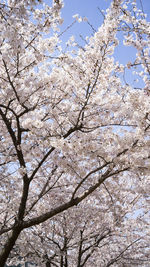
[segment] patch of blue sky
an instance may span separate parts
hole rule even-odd
[[[64,0],[64,7],[62,10],[62,17],[64,21],[60,28],[60,38],[62,42],[61,45],[64,51],[66,47],[66,44],[71,36],[75,36],[75,42],[83,47],[85,44],[86,37],[94,34],[94,29],[95,31],[102,25],[104,18],[103,14],[105,14],[106,10],[110,5],[112,1],[110,0],[92,0],[94,1],[88,0]],[[123,45],[123,35],[120,31],[117,35],[120,42],[120,45],[116,47],[114,55],[115,61],[117,61],[121,64],[127,64],[129,61],[134,62],[136,50],[135,48]],[[122,81],[127,84],[129,83],[131,86],[137,89],[141,89],[144,85],[144,83],[141,78],[132,72],[133,70],[126,69],[124,75],[122,77]],[[150,0],[137,0],[137,5],[138,9],[142,9],[147,15],[147,19],[150,20]],[[73,15],[77,14],[83,18],[86,17],[89,23],[85,22],[77,23],[79,22],[73,23]],[[45,0],[45,4],[51,5],[53,1]],[[135,70],[141,69],[141,66],[137,66]],[[73,46],[74,50],[77,49]],[[68,26],[72,25],[72,27]]]

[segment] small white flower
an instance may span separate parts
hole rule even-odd
[[[80,15],[79,14],[75,14],[74,16],[73,14],[73,18],[75,18],[79,23],[82,22],[82,18],[78,16]]]

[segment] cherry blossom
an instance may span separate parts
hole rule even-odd
[[[150,24],[142,10],[137,7],[135,1],[119,0],[113,0],[105,15],[104,22],[91,37],[86,38],[86,44],[82,47],[76,41],[75,37],[71,34],[65,50],[61,46],[61,38],[60,27],[62,23],[61,12],[63,1],[53,1],[52,6],[47,5],[44,1],[2,0],[0,6],[1,23],[0,28],[0,138],[0,204],[0,231],[1,239],[0,262],[2,267],[6,264],[17,263],[19,255],[23,260],[29,260],[41,266],[136,266],[148,266],[149,258],[149,214],[148,210],[150,175],[150,154],[149,150],[150,108],[149,102],[150,82]],[[135,52],[133,61],[127,53],[127,63],[123,64],[115,59],[115,50],[123,45],[125,53],[128,46],[133,48]],[[138,87],[127,78],[126,71],[132,76],[138,76],[139,83]],[[89,21],[75,14],[75,22],[85,23]]]

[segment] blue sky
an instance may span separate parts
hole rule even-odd
[[[79,16],[83,17],[87,17],[89,22],[92,24],[95,29],[96,29],[102,24],[103,18],[98,9],[98,7],[105,10],[109,5],[111,0],[64,0],[64,7],[62,10],[62,16],[64,20],[63,29],[72,23],[73,19],[72,16],[75,14],[79,14]],[[76,36],[76,38],[78,38],[80,34],[85,37],[86,36],[90,36],[92,32],[91,28],[84,22],[80,23],[76,23],[70,30],[69,29],[65,35],[64,33],[64,40],[68,40],[67,39],[71,34]]]
[[[84,17],[84,16],[88,18],[88,20],[93,26],[96,29],[101,25],[103,21],[103,17],[99,10],[99,9],[104,10],[105,10],[110,6],[111,0],[64,0],[64,7],[62,10],[62,18],[64,19],[64,23],[63,24],[62,29],[64,29],[73,22],[73,20],[72,16],[75,14],[79,14],[79,16]],[[90,26],[85,22],[81,22],[83,23],[77,23],[62,36],[62,42],[66,42],[71,35],[75,35],[77,42],[82,42],[80,38],[80,34],[84,37],[89,36],[92,34],[92,30]],[[125,52],[123,46],[118,46],[120,47],[116,48],[115,55],[115,59],[121,63],[124,64],[133,59],[135,52],[134,48],[126,47],[126,48]],[[137,5],[139,9],[143,8],[144,12],[149,16],[147,18],[150,22],[150,0],[137,0]],[[131,74],[127,72],[127,77],[130,81],[131,83]],[[133,79],[132,83],[134,83],[133,81],[137,78],[132,75],[132,79]]]
[[[112,1],[113,0],[63,0],[64,2],[64,7],[62,10],[62,17],[64,20],[64,22],[61,28],[63,30],[69,26],[73,21],[73,20],[72,16],[75,14],[79,14],[79,16],[84,17],[84,16],[88,18],[88,20],[93,26],[96,29],[101,25],[103,21],[103,17],[98,9],[105,10],[109,7]],[[84,37],[88,35],[89,36],[91,35],[92,31],[90,27],[87,23],[83,22],[81,23],[77,23],[69,30],[64,34],[63,35],[63,42],[67,41],[68,39],[71,35],[75,35],[77,39],[81,33]],[[150,22],[150,0],[136,0],[137,2],[138,8],[141,8],[141,2],[143,7],[144,12],[148,14],[148,19]],[[52,0],[47,0],[43,1],[50,5],[52,4]]]
[[[103,21],[103,17],[99,10],[99,9],[104,10],[106,10],[110,5],[112,1],[113,0],[64,0],[64,7],[62,10],[62,18],[64,19],[64,23],[61,27],[61,32],[63,32],[73,21],[74,20],[72,16],[75,14],[79,14],[79,16],[83,17],[87,17],[89,22],[93,26],[95,30],[101,25]],[[89,36],[93,33],[91,27],[85,22],[81,22],[83,23],[77,23],[75,24],[61,36],[62,44],[63,49],[65,46],[65,44],[68,40],[70,36],[74,35],[77,42],[78,43],[84,45],[83,41],[81,40],[80,35],[84,37]],[[118,63],[125,64],[134,59],[135,53],[135,52],[134,48],[133,48],[120,46],[116,48],[115,53],[115,59],[120,62]],[[139,9],[143,8],[144,12],[149,16],[147,18],[150,22],[150,0],[137,0],[137,5]],[[129,79],[128,81],[132,83],[132,86],[134,82],[134,80],[138,77],[131,77],[131,72],[126,74],[126,78]],[[53,0],[44,0],[47,4],[51,5],[52,1]],[[137,85],[135,85],[135,87],[140,87]],[[132,78],[132,82],[131,81]]]
[[[64,24],[63,27],[67,27],[73,21],[72,16],[75,14],[79,14],[80,16],[87,17],[89,21],[94,27],[96,29],[100,26],[103,20],[103,18],[98,9],[98,6],[101,10],[103,9],[105,10],[110,6],[111,0],[64,0],[64,7],[62,11],[62,16],[64,20]],[[76,25],[69,31],[68,32],[69,36],[72,32],[73,34],[77,35],[81,33],[85,36],[90,35],[91,31],[90,27],[85,23],[81,23],[77,25]],[[137,0],[138,7],[140,8],[141,7],[141,3],[142,1],[144,12],[148,14],[149,14],[149,21],[150,19],[150,0]]]

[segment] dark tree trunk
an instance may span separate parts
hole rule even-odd
[[[4,267],[9,255],[12,250],[12,249],[15,244],[16,240],[17,240],[19,235],[21,231],[21,229],[17,227],[16,227],[11,234],[6,243],[4,247],[0,253],[0,267]]]
[[[51,264],[48,260],[46,263],[46,267],[51,267]]]

